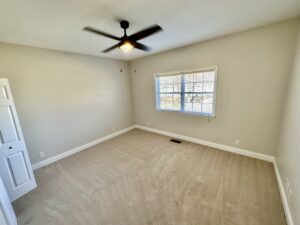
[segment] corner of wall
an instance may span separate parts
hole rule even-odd
[[[300,167],[297,160],[293,160],[300,157],[298,153],[293,150],[299,148],[299,142],[297,138],[299,130],[294,128],[299,126],[299,119],[297,119],[300,109],[298,105],[299,94],[300,78],[299,80],[300,72],[300,19],[299,17],[298,26],[298,37],[295,46],[295,50],[293,60],[290,71],[288,87],[285,96],[286,101],[282,111],[280,126],[277,139],[278,144],[275,153],[274,167],[281,197],[288,225],[299,224],[299,217],[296,212],[300,210],[300,199],[296,197],[298,194],[293,193],[293,204],[288,196],[292,196],[292,192],[299,191],[300,184],[299,173]]]
[[[136,61],[132,60],[130,61],[129,62],[130,84],[131,93],[132,103],[133,120],[133,124],[136,124],[136,116],[135,107],[134,94],[133,85],[134,87],[133,80],[134,66],[134,62]]]

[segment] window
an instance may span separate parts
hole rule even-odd
[[[216,91],[217,71],[217,66],[212,68],[194,71],[183,72],[179,72],[164,74],[155,75],[156,91],[156,109],[160,111],[174,111],[193,114],[208,116],[215,116]]]

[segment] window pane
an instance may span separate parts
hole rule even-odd
[[[193,83],[193,76],[194,78],[193,74],[188,74],[184,76],[185,78],[185,83]]]
[[[214,81],[214,77],[215,73],[214,71],[210,71],[208,72],[204,72],[204,82],[209,81]]]
[[[193,106],[192,99],[193,95],[191,94],[185,94],[184,97],[184,110],[187,111],[192,111],[192,104]]]
[[[197,102],[198,103],[194,103],[193,106],[193,112],[201,112],[202,108],[202,104]]]
[[[175,110],[180,110],[180,94],[173,94],[172,109]]]
[[[173,78],[169,76],[164,78],[165,79],[165,83],[168,84],[172,84],[173,82]]]
[[[165,94],[161,93],[160,96],[160,109],[169,110],[180,110],[180,94]]]
[[[203,92],[203,83],[195,83],[194,86],[194,92]]]
[[[173,90],[173,85],[171,84],[163,84],[161,85],[160,86],[160,92],[172,92]]]
[[[212,104],[203,104],[202,108],[202,112],[205,113],[212,113],[212,108],[213,110]]]
[[[181,92],[181,83],[175,83],[173,87],[174,87],[174,92]]]
[[[199,113],[202,112],[203,95],[201,94],[185,94],[184,99],[184,110],[186,111]]]
[[[180,85],[181,81],[181,75],[175,75],[177,76],[172,76],[174,84],[175,83],[179,83]]]
[[[183,74],[177,75],[179,74],[174,75],[160,76],[156,77],[157,81],[157,91],[159,92],[160,96],[158,100],[158,108],[163,110],[182,111],[197,113],[209,114],[213,114],[214,107],[215,91],[215,71],[202,71],[198,72],[195,72]],[[183,99],[183,104],[181,104],[181,96]],[[184,92],[182,94],[182,84]]]
[[[202,103],[208,104],[206,103],[211,104],[213,103],[213,94],[203,94],[203,98]]]
[[[203,92],[213,92],[214,90],[214,82],[204,82],[203,84],[204,88],[203,86]]]
[[[185,92],[193,92],[193,83],[185,83]]]
[[[203,72],[198,72],[200,73],[195,73],[194,76],[194,82],[203,82]]]
[[[163,76],[156,78],[158,79],[159,87],[158,87],[160,92],[170,92],[168,93],[176,92],[180,92],[181,90],[181,75],[177,75],[175,76],[169,76],[163,77]]]
[[[165,98],[165,94],[160,93],[159,105],[157,107],[161,109],[165,109],[166,107],[165,102],[166,104]]]
[[[202,102],[202,98],[203,98],[202,94],[194,94],[193,97],[192,102],[193,100],[193,112],[201,112]]]
[[[184,110],[184,111],[188,112],[192,112],[193,105],[191,104],[193,103],[185,103]]]
[[[194,102],[197,102],[202,103],[203,95],[204,94],[194,94]]]

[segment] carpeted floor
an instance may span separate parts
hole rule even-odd
[[[270,163],[186,142],[179,144],[170,142],[168,137],[140,130],[135,129],[129,132],[67,158],[35,171],[38,187],[33,191],[15,202],[14,207],[18,217],[19,225],[168,225],[286,225],[284,213],[272,164]]]

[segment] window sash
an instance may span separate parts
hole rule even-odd
[[[178,72],[165,74],[161,74],[155,75],[156,98],[156,110],[161,111],[173,111],[182,113],[189,114],[201,115],[211,117],[215,117],[216,100],[217,80],[217,67],[213,67],[209,69],[197,70],[184,72]],[[212,103],[199,103],[197,104],[201,104],[201,112],[193,111],[193,106],[195,102],[191,102],[192,104],[192,110],[188,112],[185,108],[185,94],[197,95],[212,95]],[[168,91],[165,92],[160,90],[161,85],[160,84],[160,78],[164,77],[168,77],[172,77],[179,76],[181,77],[180,81],[181,89],[180,93],[179,91],[174,92]],[[161,95],[175,95],[180,95],[180,105],[179,110],[169,109],[162,108],[160,100]],[[186,82],[185,77],[190,74],[203,73],[203,77],[205,72],[214,72],[214,81],[204,81],[204,79],[201,81]],[[185,84],[192,84],[194,90],[194,85],[198,83],[204,84],[209,82],[214,82],[213,91],[185,91]],[[211,112],[203,112],[203,105],[208,105],[211,104],[212,109]],[[180,84],[178,83],[170,82],[172,83],[165,83],[162,85],[172,85],[174,91],[174,84]]]

